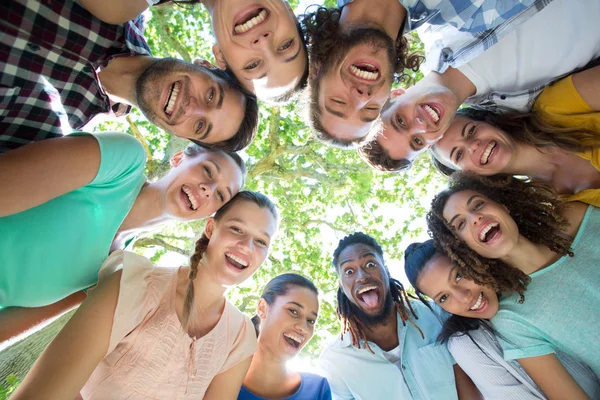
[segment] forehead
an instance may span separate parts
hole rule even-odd
[[[447,201],[444,207],[443,214],[444,218],[448,221],[455,215],[459,213],[464,213],[468,208],[467,204],[470,199],[479,198],[488,199],[480,193],[472,190],[464,190],[455,193],[450,196]]]
[[[400,133],[395,131],[389,120],[386,119],[384,123],[384,130],[383,134],[378,136],[376,140],[381,147],[386,151],[391,159],[396,160],[405,159],[412,160],[425,150],[417,151],[413,150],[410,145],[411,136],[407,133]]]
[[[281,96],[290,91],[297,86],[307,67],[306,48],[300,43],[300,50],[297,57],[293,60],[285,63],[285,59],[274,58],[270,63],[269,70],[264,78],[257,79],[253,79],[251,84],[246,86],[252,87],[258,98],[273,98]]]
[[[350,261],[357,261],[362,258],[366,257],[370,254],[378,258],[380,258],[374,248],[368,245],[361,243],[357,243],[348,246],[341,251],[338,258],[337,266],[339,267],[342,263]]]
[[[241,187],[242,181],[243,179],[241,169],[232,158],[220,152],[205,152],[194,156],[188,157],[188,163],[195,166],[204,163],[210,163],[215,165],[218,170],[220,170],[220,177],[228,183],[231,187],[232,191],[237,192]]]
[[[305,308],[305,311],[312,312],[318,312],[319,304],[318,299],[318,295],[314,292],[307,288],[294,285],[290,285],[286,294],[277,297],[276,302],[283,304],[291,302],[297,303],[301,305]]]
[[[277,221],[275,217],[266,207],[260,207],[252,201],[247,201],[243,200],[238,202],[223,215],[222,220],[225,221],[235,220],[243,222],[248,229],[252,230],[256,234],[265,234],[271,238],[275,235],[277,228]]]
[[[448,285],[448,275],[453,267],[451,260],[448,257],[438,254],[426,263],[418,277],[417,284],[419,290],[429,297],[431,297],[438,293],[440,290]]]

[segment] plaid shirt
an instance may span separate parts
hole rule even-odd
[[[122,25],[109,25],[97,19],[81,6],[72,0],[2,0],[0,6],[0,11],[3,16],[0,25],[0,153],[13,149],[34,141],[60,136],[81,128],[97,114],[106,113],[118,116],[129,112],[130,106],[118,103],[111,103],[98,80],[97,73],[117,56],[152,55],[143,35],[143,17],[139,17]]]
[[[398,0],[407,11],[404,34],[418,29],[419,36],[425,45],[426,59],[422,67],[427,70],[432,70],[442,73],[449,67],[457,68],[467,63],[486,50],[529,18],[549,4],[552,0]],[[355,0],[337,0],[338,8]]]

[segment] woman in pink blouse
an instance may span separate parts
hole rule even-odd
[[[277,211],[270,199],[258,193],[242,191],[210,218],[190,260],[190,266],[177,269],[155,267],[143,256],[118,250],[108,258],[100,272],[99,283],[65,327],[48,347],[14,394],[14,399],[116,399],[235,399],[256,348],[256,339],[252,322],[225,299],[224,290],[249,278],[265,260],[277,227]]]

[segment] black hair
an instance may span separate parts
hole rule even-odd
[[[269,281],[263,289],[262,293],[260,298],[264,299],[268,305],[272,305],[275,301],[277,297],[286,295],[292,286],[300,287],[308,289],[317,295],[318,295],[318,290],[312,281],[299,274],[293,273],[285,273],[277,276]],[[252,320],[257,336],[259,335],[260,317],[256,313],[252,318]]]

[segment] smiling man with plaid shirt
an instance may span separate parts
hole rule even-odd
[[[132,106],[138,106],[150,121],[177,136],[194,140],[203,144],[239,147],[239,141],[234,137],[239,135],[251,137],[256,128],[242,122],[247,120],[256,121],[257,107],[254,97],[241,90],[235,80],[204,62],[197,65],[179,60],[152,58],[150,50],[143,36],[143,15],[122,25],[113,25],[102,22],[73,0],[4,0],[0,6],[3,17],[0,26],[0,154],[34,141],[61,136],[82,128],[98,114],[118,116],[128,113]]]

